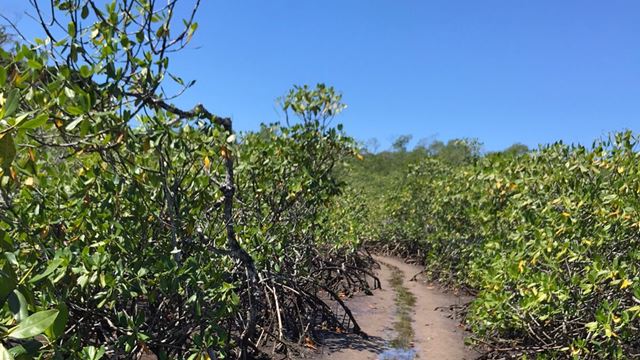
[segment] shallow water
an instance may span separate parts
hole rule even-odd
[[[416,355],[416,349],[411,349],[391,348],[381,353],[378,357],[379,360],[411,360],[415,359]]]

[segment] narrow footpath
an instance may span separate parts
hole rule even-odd
[[[325,339],[320,349],[322,359],[343,360],[375,359],[388,360],[434,359],[443,360],[476,359],[480,354],[464,344],[465,332],[458,320],[450,319],[448,310],[451,305],[461,305],[472,299],[458,296],[421,281],[410,281],[413,276],[422,270],[417,266],[407,264],[396,258],[377,256],[375,258],[381,266],[377,273],[384,289],[374,291],[374,296],[357,296],[349,300],[348,304],[363,330],[369,337],[365,339],[351,335]],[[394,348],[398,342],[408,349]],[[403,298],[409,298],[409,305],[401,303]]]

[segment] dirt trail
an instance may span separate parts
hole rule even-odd
[[[324,339],[324,345],[321,350],[321,358],[341,360],[378,359],[390,360],[395,359],[410,360],[414,354],[405,352],[395,353],[387,351],[389,342],[396,337],[394,330],[394,323],[397,319],[396,312],[396,294],[389,282],[392,276],[392,267],[398,268],[404,275],[403,286],[415,296],[416,300],[411,316],[414,335],[413,348],[416,358],[446,360],[474,359],[480,355],[464,344],[465,331],[459,326],[459,322],[447,317],[449,312],[435,309],[441,307],[447,308],[454,304],[463,304],[471,299],[444,292],[436,287],[420,281],[410,281],[411,277],[421,271],[419,267],[405,263],[396,258],[375,256],[376,260],[381,264],[381,268],[377,273],[382,283],[383,289],[374,291],[374,296],[357,296],[348,303],[364,332],[370,336],[365,340],[355,336],[329,338]]]

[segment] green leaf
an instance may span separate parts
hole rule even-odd
[[[59,313],[54,322],[50,327],[46,329],[45,334],[51,339],[56,339],[63,335],[68,321],[68,308],[65,303],[61,303],[58,307]]]
[[[30,120],[26,121],[19,126],[20,129],[33,129],[41,126],[45,124],[49,117],[47,113],[41,113],[41,114]]]
[[[58,308],[53,310],[47,310],[38,312],[33,314],[21,322],[20,324],[9,331],[8,336],[15,339],[26,339],[40,334],[44,332],[44,330],[51,326],[54,322],[59,313]]]
[[[8,350],[13,357],[18,360],[33,359],[37,358],[38,350],[42,348],[42,343],[35,340],[28,340],[19,345],[15,346]]]
[[[76,116],[84,114],[84,112],[81,107],[75,106],[70,106],[66,109],[69,114]]]
[[[77,118],[66,126],[64,130],[71,131],[77,127],[77,125],[84,119],[81,117],[79,117]]]
[[[12,238],[10,237],[8,233],[3,230],[0,230],[0,249],[7,251],[12,251],[14,250],[14,246]]]
[[[10,275],[1,270],[0,271],[0,306],[2,306],[9,295],[16,287],[17,283],[16,279]]]
[[[0,66],[0,87],[2,87],[5,85],[7,77],[7,74],[6,69],[2,66]]]
[[[35,276],[28,282],[33,283],[34,283],[44,278],[45,278],[51,274],[57,269],[58,269],[63,262],[64,260],[61,258],[54,258],[49,264],[43,273],[40,274]]]
[[[76,30],[75,23],[72,21],[68,23],[68,33],[71,37],[75,37],[76,33]]]
[[[78,100],[81,110],[82,108],[83,113],[87,113],[90,111],[91,103],[90,97],[87,93],[83,93],[79,96]]]
[[[28,317],[28,304],[25,297],[21,292],[16,289],[9,295],[7,301],[9,308],[11,312],[14,316],[14,318],[18,323],[22,321]]]
[[[13,161],[16,155],[16,151],[15,146],[12,135],[9,133],[5,133],[0,139],[0,168],[7,172]]]
[[[0,345],[0,360],[14,360],[14,358],[1,343]]]
[[[97,348],[93,346],[87,346],[82,349],[82,354],[84,359],[91,360],[97,360],[101,359],[104,355],[106,350],[103,345],[99,348]]]
[[[80,75],[84,78],[88,78],[92,76],[93,75],[93,71],[91,69],[88,65],[82,65],[80,69]]]
[[[0,111],[0,119],[11,116],[15,112],[18,107],[20,100],[20,94],[18,89],[12,89],[8,94],[4,107]]]
[[[81,15],[82,19],[86,19],[88,17],[89,13],[89,9],[87,5],[84,5],[81,11]]]
[[[77,282],[83,290],[85,288],[89,280],[89,276],[86,274],[85,274],[78,277]]]
[[[27,63],[29,67],[35,70],[39,70],[43,68],[43,64],[40,62],[34,59],[29,59]]]
[[[74,99],[76,95],[75,91],[73,89],[66,87],[65,86],[64,91],[65,95],[70,99]]]
[[[27,113],[23,113],[13,119],[14,121],[13,126],[19,128],[21,128],[20,127],[24,121],[26,119],[33,113],[29,112]]]

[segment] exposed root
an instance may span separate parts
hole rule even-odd
[[[323,256],[319,252],[313,261],[311,270],[307,276],[289,274],[297,269],[294,263],[280,267],[289,271],[273,272],[263,271],[259,273],[259,279],[254,288],[247,287],[241,295],[244,302],[251,298],[256,301],[257,315],[257,332],[251,340],[251,348],[265,353],[285,355],[289,357],[313,346],[319,330],[326,329],[349,332],[365,336],[352,313],[343,299],[359,292],[369,293],[372,289],[369,283],[373,283],[373,289],[380,288],[380,281],[370,270],[374,263],[373,259],[366,253],[343,254],[331,252]],[[242,319],[238,319],[238,328],[248,324]],[[339,304],[337,309],[332,308],[331,303]],[[252,297],[247,296],[250,291],[255,295]],[[250,306],[245,302],[241,307]]]

